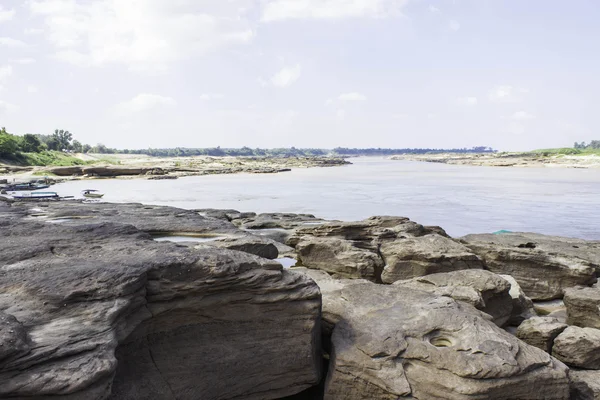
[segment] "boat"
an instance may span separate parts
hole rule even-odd
[[[3,188],[4,190],[9,191],[32,191],[37,190],[46,189],[50,187],[50,185],[42,184],[31,182],[27,183],[17,184],[7,186]]]
[[[21,199],[19,200],[28,199],[34,200],[43,199],[58,199],[59,195],[55,192],[31,192],[27,193],[16,193],[9,195],[14,199]]]
[[[98,199],[103,197],[105,195],[97,190],[91,189],[87,189],[82,191],[82,195],[87,198],[94,198]]]

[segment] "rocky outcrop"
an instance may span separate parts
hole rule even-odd
[[[276,244],[277,243],[269,239],[260,237],[260,236],[249,235],[240,237],[221,239],[205,243],[205,245],[234,250],[241,251],[269,259],[277,259],[279,252]]]
[[[518,328],[516,334],[518,338],[531,345],[541,349],[548,353],[552,353],[552,348],[554,341],[558,335],[562,333],[568,326],[567,324],[561,323],[558,319],[550,317],[534,317],[524,321]]]
[[[554,341],[552,349],[552,355],[570,366],[586,369],[591,369],[600,370],[600,330],[591,328],[583,328],[571,326],[563,331]]]
[[[510,283],[496,274],[483,270],[462,270],[448,273],[433,274],[404,281],[396,281],[394,285],[420,290],[442,296],[447,296],[459,301],[463,301],[492,316],[494,323],[499,326],[505,325],[511,316],[513,307],[513,300],[509,293]]]
[[[571,400],[600,400],[600,371],[591,371],[570,369],[569,374],[569,378],[571,382]]]
[[[513,309],[508,323],[512,326],[518,326],[526,319],[536,316],[533,303],[529,297],[527,297],[516,280],[511,275],[498,275],[509,282],[511,286],[509,293],[513,300]]]
[[[379,250],[386,265],[383,271],[382,278],[383,283],[391,283],[401,280],[437,273],[471,269],[479,269],[484,268],[481,260],[464,246],[451,239],[435,234],[427,234],[429,235],[383,242]]]
[[[485,262],[487,269],[498,274],[507,274],[513,276],[527,295],[533,300],[546,300],[562,298],[565,289],[579,285],[586,286],[591,285],[596,282],[596,270],[600,256],[600,243],[579,240],[524,233],[508,233],[499,235],[489,234],[467,235],[461,239],[469,249],[482,258]]]
[[[383,260],[376,253],[356,248],[351,241],[335,238],[321,238],[307,237],[302,239],[296,244],[296,249],[298,260],[302,266],[315,269],[319,269],[341,277],[352,278],[362,278],[374,281],[378,281],[384,266]]]
[[[321,370],[320,335],[320,292],[315,283],[304,275],[284,270],[279,263],[241,252],[207,247],[197,250],[167,242],[155,242],[149,234],[133,226],[104,221],[109,217],[127,221],[132,210],[141,212],[133,223],[151,230],[171,229],[175,219],[188,231],[230,230],[218,220],[208,221],[195,214],[168,208],[151,208],[155,214],[139,205],[60,204],[47,207],[48,215],[62,211],[69,215],[91,216],[62,223],[37,222],[17,203],[0,205],[0,214],[13,215],[0,221],[0,398],[85,400],[92,399],[276,399],[297,393],[319,382]]]
[[[582,327],[588,327],[600,329],[600,288],[596,287],[580,287],[566,290],[564,300],[564,302],[567,308],[568,320],[567,322],[571,325],[576,325]]]
[[[231,219],[238,227],[245,229],[271,229],[275,228],[292,229],[303,226],[311,226],[325,223],[325,221],[316,217],[311,214],[276,213],[275,213],[262,213],[264,214],[246,215],[241,214],[236,218]]]
[[[517,339],[492,323],[487,315],[464,303],[445,297],[396,285],[379,285],[363,280],[337,280],[322,271],[299,269],[318,282],[323,298],[324,333],[332,330],[330,364],[325,390],[325,399],[370,400],[403,398],[448,400],[477,399],[568,399],[569,391],[566,367],[546,353]]]

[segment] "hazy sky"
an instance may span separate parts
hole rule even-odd
[[[119,147],[284,147],[457,147],[487,145],[502,149],[524,149],[573,145],[573,141],[600,139],[600,0],[107,0],[0,0],[0,124],[15,133],[50,133],[56,128],[69,129],[81,142]]]

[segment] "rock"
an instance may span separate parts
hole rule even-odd
[[[319,269],[341,277],[352,278],[362,278],[374,281],[379,279],[384,266],[383,261],[377,254],[369,251],[356,248],[351,241],[335,238],[317,238],[309,236],[301,239],[296,248],[299,263],[303,266],[314,269]]]
[[[480,269],[484,267],[480,259],[461,244],[450,239],[436,234],[430,234],[425,236],[387,241],[382,244],[379,250],[386,264],[382,276],[382,282],[387,283],[392,283],[396,281],[437,273],[469,269]]]
[[[565,305],[563,300],[552,300],[548,301],[537,301],[533,302],[535,312],[541,316],[548,316],[553,313],[566,309]]]
[[[278,249],[274,241],[254,235],[249,235],[241,237],[222,239],[204,243],[204,245],[240,251],[252,254],[269,259],[276,259],[279,255]]]
[[[324,221],[310,214],[277,213],[264,213],[259,215],[249,216],[241,216],[233,222],[238,226],[244,229],[271,229],[275,228],[292,229],[302,226],[325,223]]]
[[[596,282],[596,270],[600,256],[600,244],[595,242],[525,233],[509,233],[498,235],[490,234],[468,235],[461,239],[469,249],[486,261],[486,269],[499,274],[507,274],[513,276],[527,295],[533,300],[548,300],[562,298],[565,289],[579,285],[586,286],[591,285]]]
[[[513,306],[513,298],[509,295],[510,283],[496,274],[483,270],[462,270],[452,272],[435,274],[404,281],[396,281],[394,285],[405,287],[450,297],[456,300],[465,302],[492,316],[495,324],[502,327],[510,318]]]
[[[308,274],[319,284],[323,298],[323,318],[324,334],[332,329],[330,363],[325,392],[325,400],[343,399],[347,400],[416,399],[460,400],[465,399],[569,399],[569,391],[566,367],[543,351],[528,345],[493,324],[487,315],[464,303],[445,297],[396,285],[379,285],[363,280],[334,279],[324,272],[304,269],[292,269]]]
[[[21,207],[5,212],[16,217],[0,219],[0,392],[0,398],[35,399],[103,400],[154,399],[275,399],[301,392],[319,382],[321,365],[320,338],[320,292],[315,283],[304,275],[284,270],[279,263],[241,252],[207,247],[197,251],[168,242],[156,242],[147,234],[130,225],[103,222],[97,223],[111,208],[102,204],[97,218],[60,224],[34,222],[20,213]],[[153,223],[151,210],[144,210],[138,224],[148,227],[168,225],[174,209],[153,208],[158,222]],[[138,205],[113,205],[115,219],[129,215],[127,210],[144,208]],[[99,205],[72,204],[71,214],[86,213]],[[198,216],[199,229],[207,229],[213,223]],[[184,226],[190,226],[186,218],[179,218]],[[49,213],[63,208],[55,208],[49,205]]]
[[[571,384],[571,400],[600,400],[600,371],[591,371],[570,369],[569,373],[569,377]]]
[[[541,349],[551,354],[554,339],[568,327],[568,325],[560,322],[558,319],[550,317],[534,317],[524,321],[518,328],[516,334],[518,338],[531,345]]]
[[[600,288],[596,287],[588,288],[579,287],[566,290],[564,300],[567,309],[568,319],[568,324],[575,325],[582,327],[588,327],[600,329]]]
[[[582,328],[574,326],[569,326],[554,340],[554,344],[552,348],[552,355],[566,364],[570,366],[587,369],[600,369],[600,330],[592,328]]]
[[[199,213],[203,216],[231,221],[236,219],[247,218],[251,218],[256,217],[256,213],[250,212],[241,212],[237,210],[231,209],[198,209],[193,211],[195,211]]]
[[[62,167],[58,167],[48,168],[47,172],[54,175],[63,177],[65,176],[82,175],[82,167],[80,166],[66,166]]]
[[[511,287],[509,293],[513,300],[513,310],[508,323],[513,326],[518,326],[526,319],[536,316],[534,309],[533,302],[525,294],[515,279],[509,275],[499,275],[510,283]]]

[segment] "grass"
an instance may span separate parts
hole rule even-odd
[[[529,152],[532,154],[545,156],[560,155],[600,155],[600,149],[586,149],[564,148],[555,148],[551,149],[540,149]]]

